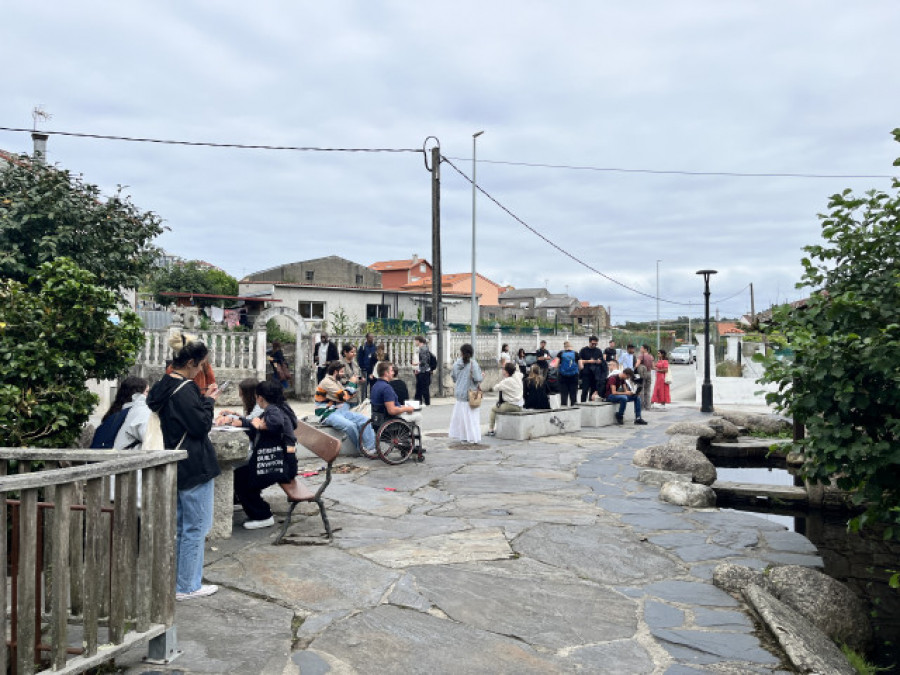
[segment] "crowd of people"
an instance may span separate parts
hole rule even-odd
[[[209,433],[215,425],[241,428],[251,438],[248,462],[235,470],[235,496],[248,517],[243,526],[252,530],[275,525],[271,509],[261,492],[278,483],[289,501],[300,501],[301,491],[297,481],[296,436],[297,416],[285,399],[291,373],[281,345],[276,339],[266,356],[272,372],[265,381],[248,378],[238,384],[242,409],[213,412],[221,390],[208,360],[209,350],[196,336],[175,330],[168,341],[173,356],[164,376],[152,388],[144,378],[125,377],[95,433],[91,447],[118,450],[140,450],[147,439],[152,416],[156,414],[163,447],[185,450],[189,455],[178,463],[176,518],[176,600],[207,596],[218,591],[215,585],[202,583],[205,538],[212,524],[214,479],[220,471]],[[551,409],[550,395],[558,393],[564,407],[587,401],[605,400],[617,404],[616,423],[623,424],[627,404],[633,404],[636,424],[645,424],[641,411],[654,406],[664,408],[670,401],[667,351],[659,349],[655,360],[647,343],[636,354],[634,344],[618,351],[613,340],[602,351],[595,336],[577,353],[568,340],[554,356],[542,341],[530,366],[523,348],[514,355],[504,343],[499,359],[501,379],[491,388],[498,400],[489,411],[488,435],[494,435],[497,413]],[[431,405],[430,388],[436,361],[424,336],[416,336],[412,364],[416,380],[413,399],[385,348],[370,332],[359,347],[348,343],[339,348],[325,333],[312,350],[316,369],[315,412],[321,423],[341,430],[365,454],[374,455],[375,431],[389,418],[399,418],[416,425],[421,419],[421,407]],[[470,344],[463,344],[450,370],[454,400],[448,437],[469,444],[481,441],[481,410],[483,373]]]

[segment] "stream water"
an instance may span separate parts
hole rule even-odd
[[[847,522],[851,515],[831,512],[811,511],[799,514],[795,511],[781,511],[775,507],[762,510],[736,509],[780,524],[807,537],[818,549],[823,560],[825,573],[851,587],[871,607],[871,618],[875,632],[875,643],[869,657],[872,662],[890,672],[900,672],[900,590],[890,588],[888,582],[891,574],[900,570],[900,542],[883,540],[881,531],[866,528],[861,534],[848,532]],[[770,466],[719,466],[720,460],[716,459],[718,480],[769,485],[796,485],[798,480],[784,467],[783,462],[764,460]]]

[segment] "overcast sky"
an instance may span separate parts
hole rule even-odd
[[[702,283],[695,270],[713,267],[713,308],[730,317],[749,311],[752,282],[757,312],[773,302],[796,299],[803,245],[819,242],[820,220],[830,195],[846,187],[889,189],[889,178],[742,177],[619,171],[892,175],[900,149],[889,133],[900,124],[900,1],[704,2],[519,1],[389,2],[371,0],[318,2],[28,1],[5,2],[0,30],[0,56],[5,65],[0,103],[0,127],[30,127],[35,105],[54,115],[43,130],[204,142],[347,148],[421,149],[428,135],[439,138],[442,154],[471,177],[473,132],[485,130],[477,142],[477,183],[519,219],[588,266],[651,297],[635,294],[565,256],[480,194],[477,205],[477,270],[494,281],[522,288],[540,286],[612,307],[613,321],[655,319],[658,262],[662,319],[702,314]],[[431,260],[431,187],[421,153],[337,153],[207,148],[50,136],[48,158],[111,193],[122,183],[139,207],[159,213],[170,229],[157,243],[176,255],[206,260],[237,276],[297,260],[336,254],[363,264],[418,255]],[[442,165],[443,270],[471,271],[472,193],[468,180],[446,163]],[[30,153],[30,135],[0,130],[0,149]]]

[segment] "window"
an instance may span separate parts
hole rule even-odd
[[[382,304],[367,304],[366,309],[366,320],[375,319],[384,319],[389,318],[389,306]]]
[[[315,274],[314,270],[309,270],[305,272],[305,280],[308,282],[312,282],[314,279],[314,274]]]
[[[325,313],[325,302],[305,301],[298,301],[298,312],[304,319],[324,319]]]
[[[363,283],[363,275],[361,274],[356,274],[356,285],[362,285]]]
[[[426,267],[424,263],[423,263],[419,265],[419,270],[421,273],[425,273],[426,271]]]

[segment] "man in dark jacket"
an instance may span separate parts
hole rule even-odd
[[[368,397],[368,386],[372,377],[376,362],[376,346],[373,333],[367,333],[365,337],[365,341],[359,348],[357,352],[357,361],[362,372],[362,379],[360,385],[360,389],[359,400],[361,401]]]
[[[589,339],[589,346],[583,347],[578,355],[581,368],[581,402],[592,400],[595,393],[603,391],[607,378],[608,368],[602,351],[598,346],[599,338],[593,334]]]
[[[316,383],[320,382],[325,375],[325,371],[328,363],[333,361],[337,361],[339,357],[336,343],[331,342],[328,335],[324,331],[321,335],[320,340],[315,346],[313,352],[313,358],[314,362],[317,366],[317,374]]]

